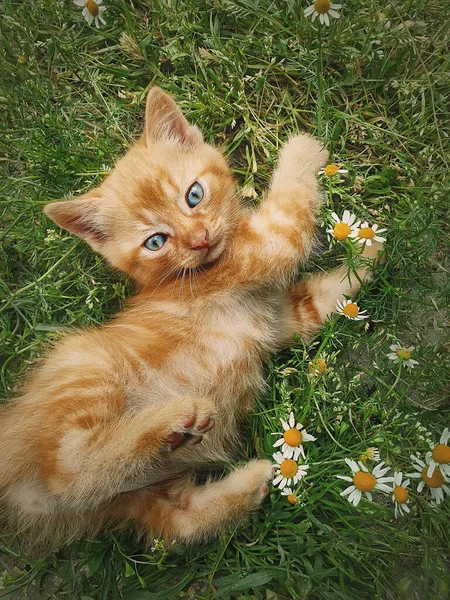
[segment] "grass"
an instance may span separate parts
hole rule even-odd
[[[371,316],[369,327],[335,317],[310,345],[285,350],[273,357],[267,372],[268,387],[244,432],[245,443],[239,459],[272,455],[273,435],[291,409],[318,441],[306,447],[310,473],[297,489],[301,503],[291,507],[275,488],[261,510],[252,515],[247,525],[230,531],[211,543],[187,548],[156,543],[146,551],[131,537],[105,533],[100,539],[75,542],[55,553],[31,554],[27,538],[4,529],[0,537],[0,598],[41,598],[158,600],[178,598],[352,600],[449,598],[449,500],[433,511],[427,493],[411,492],[412,515],[395,520],[390,496],[379,494],[355,508],[339,495],[345,486],[334,475],[346,473],[345,457],[355,458],[374,445],[393,469],[411,472],[410,453],[424,454],[449,422],[448,270],[448,119],[449,16],[440,0],[392,2],[347,0],[340,20],[322,31],[303,16],[304,3],[291,0],[134,0],[105,0],[107,25],[98,30],[88,26],[68,0],[4,1],[1,28],[2,143],[0,283],[1,356],[0,383],[4,397],[11,397],[22,374],[42,353],[44,345],[73,326],[98,325],[119,309],[132,287],[120,274],[112,273],[85,245],[55,227],[41,212],[46,201],[78,195],[97,183],[140,131],[145,91],[154,82],[175,96],[190,119],[201,127],[206,138],[224,148],[247,195],[261,194],[269,180],[281,141],[300,129],[321,137],[348,175],[324,180],[326,200],[321,215],[323,225],[330,225],[330,212],[347,208],[388,228],[388,260],[358,299]],[[419,366],[411,372],[391,365],[385,356],[394,340],[414,345]],[[319,249],[307,268],[328,270],[347,254],[346,244],[330,246],[322,232]],[[310,375],[309,363],[318,357],[325,357],[329,368],[321,376]]]

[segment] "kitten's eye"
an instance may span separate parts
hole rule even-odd
[[[145,240],[144,245],[148,250],[153,251],[157,251],[162,248],[167,240],[168,236],[162,233],[158,233]]]
[[[189,206],[189,207],[193,208],[200,203],[204,196],[204,191],[201,185],[196,181],[190,188],[186,197],[186,200]]]

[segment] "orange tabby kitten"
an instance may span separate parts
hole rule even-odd
[[[138,283],[139,291],[126,310],[105,326],[73,333],[57,344],[45,362],[29,378],[20,397],[0,412],[0,482],[7,505],[23,526],[36,525],[38,530],[69,535],[92,535],[103,526],[133,520],[140,531],[170,540],[191,541],[209,537],[258,506],[266,495],[273,470],[269,460],[253,460],[221,480],[197,486],[191,478],[196,469],[227,459],[235,443],[240,420],[252,408],[255,395],[264,388],[263,361],[278,348],[294,341],[294,335],[311,336],[335,310],[336,299],[357,293],[360,279],[370,276],[370,263],[349,279],[346,267],[292,284],[297,264],[308,256],[313,244],[315,220],[319,199],[316,173],[328,156],[316,140],[303,134],[292,138],[283,147],[270,189],[257,212],[250,212],[239,206],[235,182],[223,155],[203,141],[200,131],[188,123],[172,99],[155,86],[147,97],[145,131],[99,187],[76,199],[46,205],[45,211],[58,225],[83,238],[96,251]],[[366,251],[375,257],[378,249],[376,244]]]

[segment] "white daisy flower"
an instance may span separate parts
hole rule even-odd
[[[342,219],[334,212],[332,213],[332,217],[336,224],[335,223],[334,227],[327,230],[327,234],[329,234],[329,238],[332,237],[336,239],[341,241],[347,238],[351,233],[356,231],[360,223],[356,221],[356,216],[346,209],[343,214]]]
[[[387,229],[379,229],[376,224],[369,226],[368,222],[363,222],[360,228],[354,232],[350,233],[350,237],[358,240],[359,243],[364,243],[368,246],[372,245],[373,241],[382,242],[386,241],[386,238],[380,236],[379,234],[385,232]]]
[[[394,503],[394,512],[396,518],[410,512],[410,508],[406,505],[409,499],[409,492],[407,489],[411,480],[409,479],[402,481],[403,477],[403,472],[394,472],[394,480],[392,490],[392,500]]]
[[[300,465],[295,461],[291,459],[285,459],[281,452],[276,452],[272,457],[279,463],[275,466],[277,469],[275,478],[273,481],[273,485],[277,486],[281,489],[291,485],[291,483],[296,484],[302,478],[306,476],[309,465]]]
[[[408,477],[421,479],[417,488],[417,492],[420,493],[424,488],[426,484],[429,488],[433,503],[439,505],[445,498],[444,492],[448,495],[450,495],[450,487],[446,484],[450,484],[450,478],[443,474],[439,466],[435,466],[430,477],[428,475],[431,465],[430,463],[431,453],[426,453],[425,462],[413,455],[409,456],[413,462],[413,466],[416,470],[416,472],[407,474]]]
[[[334,164],[329,164],[324,168],[319,170],[318,174],[321,175],[326,175],[327,177],[331,177],[337,174],[347,174],[348,170],[340,168],[340,167]]]
[[[369,318],[367,311],[360,311],[358,305],[350,300],[339,300],[338,298],[336,305],[336,311],[351,320],[361,320]]]
[[[370,447],[366,449],[366,451],[360,456],[360,460],[363,462],[370,460],[374,462],[379,462],[380,460],[380,454],[377,448],[373,447]]]
[[[384,467],[384,461],[375,466],[371,474],[367,468],[361,461],[357,462],[346,458],[345,461],[352,471],[352,477],[338,475],[335,477],[353,483],[339,494],[342,496],[348,496],[348,501],[355,506],[359,504],[363,492],[369,500],[372,501],[372,496],[371,492],[374,490],[379,490],[387,492],[391,492],[392,488],[385,484],[395,481],[392,476],[383,477],[389,471],[389,467]]]
[[[440,471],[450,479],[450,448],[447,444],[450,438],[450,430],[445,427],[440,439],[440,443],[433,447],[431,452],[427,453],[427,465],[429,461],[429,467],[427,472],[427,476],[432,477],[435,468],[439,467]]]
[[[337,19],[341,16],[337,11],[341,9],[342,4],[336,4],[329,1],[331,0],[316,0],[313,4],[307,7],[304,11],[305,16],[308,17],[312,14],[312,19],[313,23],[318,16],[321,24],[330,25],[330,16]]]
[[[272,446],[277,447],[282,446],[281,450],[284,458],[293,458],[296,462],[301,454],[304,460],[306,458],[303,446],[303,442],[315,441],[316,439],[313,435],[308,434],[301,423],[295,423],[294,413],[290,411],[289,421],[288,423],[281,420],[282,425],[284,430],[283,437],[276,441]]]
[[[89,25],[95,24],[96,27],[99,28],[101,22],[104,26],[106,23],[101,14],[106,11],[106,7],[100,5],[103,0],[74,0],[75,5],[83,8],[82,14]]]
[[[391,353],[387,354],[388,359],[391,360],[395,363],[398,363],[401,359],[405,365],[409,368],[413,368],[420,363],[417,361],[411,358],[411,354],[415,347],[411,346],[407,348],[402,346],[398,343],[397,343],[390,346]]]
[[[286,496],[287,496],[287,499],[290,504],[294,505],[299,503],[298,499],[296,495],[292,490],[291,488],[287,487],[282,490],[281,495]]]

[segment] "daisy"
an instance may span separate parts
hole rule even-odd
[[[376,462],[380,462],[380,455],[378,449],[374,447],[370,447],[366,449],[366,450],[360,457],[361,462],[365,462],[369,460]]]
[[[431,452],[427,453],[429,467],[427,473],[427,477],[432,477],[435,468],[439,467],[440,471],[450,479],[450,448],[447,444],[450,438],[450,432],[448,428],[445,428],[440,439],[440,443],[433,447]]]
[[[328,234],[336,239],[341,241],[347,238],[352,232],[352,230],[355,234],[360,222],[356,222],[356,216],[352,214],[346,209],[343,214],[342,219],[334,212],[331,214],[335,222],[334,227],[327,230]]]
[[[285,459],[281,452],[276,452],[272,457],[279,463],[275,466],[277,469],[275,478],[273,481],[273,485],[277,486],[281,489],[291,485],[291,481],[295,485],[302,478],[306,476],[309,465],[298,465],[297,462],[291,459]]]
[[[395,508],[394,512],[396,518],[411,511],[407,505],[409,498],[409,493],[407,489],[410,482],[409,478],[402,482],[403,475],[402,472],[394,472],[394,480],[392,490],[392,500],[394,503]]]
[[[398,363],[400,360],[409,368],[413,368],[419,364],[417,360],[411,359],[411,354],[415,347],[413,346],[407,348],[402,346],[398,343],[397,343],[390,346],[391,353],[387,354],[388,359],[394,361],[394,363]]]
[[[394,481],[394,477],[383,477],[389,471],[389,467],[383,468],[384,461],[375,466],[371,474],[365,465],[361,461],[357,462],[346,458],[345,461],[352,471],[353,477],[337,475],[338,478],[353,483],[339,494],[342,496],[348,496],[348,501],[355,506],[359,504],[363,492],[369,500],[372,501],[372,496],[371,492],[375,489],[390,492],[391,488],[385,484]]]
[[[339,173],[340,174],[347,174],[349,170],[343,169],[334,164],[329,164],[318,172],[319,175],[325,174],[327,177],[331,177]]]
[[[369,226],[368,222],[364,222],[361,224],[361,228],[351,233],[350,237],[358,240],[359,243],[366,243],[368,247],[372,245],[373,241],[382,242],[386,241],[386,238],[382,237],[378,234],[386,231],[386,229],[379,229],[377,224]]]
[[[312,19],[313,23],[318,16],[321,24],[330,25],[329,15],[337,20],[340,16],[337,11],[341,9],[341,4],[332,3],[328,0],[316,0],[313,4],[309,6],[305,9],[304,13],[306,17],[312,15]]]
[[[448,495],[450,495],[450,487],[446,484],[450,483],[450,479],[445,475],[442,472],[439,466],[435,466],[430,477],[428,475],[430,464],[431,453],[428,453],[425,458],[425,462],[413,455],[409,456],[413,462],[413,466],[417,471],[413,473],[407,474],[408,477],[421,479],[417,488],[417,492],[420,493],[424,488],[426,484],[430,490],[432,501],[438,506],[444,499],[444,492]]]
[[[358,305],[349,299],[343,301],[338,299],[336,305],[336,311],[341,314],[352,320],[361,320],[369,318],[367,311],[360,311]]]
[[[99,6],[103,0],[74,0],[74,4],[79,7],[84,6],[82,14],[89,25],[90,25],[94,22],[96,27],[99,28],[100,26],[100,21],[104,25],[106,24],[104,19],[102,17],[102,13],[108,10],[103,6]]]
[[[293,505],[298,504],[298,502],[299,502],[297,497],[291,489],[292,488],[286,487],[281,493],[283,496],[287,496],[287,499],[289,503]]]
[[[284,430],[283,437],[276,441],[273,445],[274,447],[278,447],[282,445],[281,451],[284,458],[298,460],[300,453],[304,459],[306,459],[302,443],[316,440],[316,438],[306,432],[301,423],[296,424],[293,412],[290,413],[290,414],[288,423],[281,420],[282,425]]]

